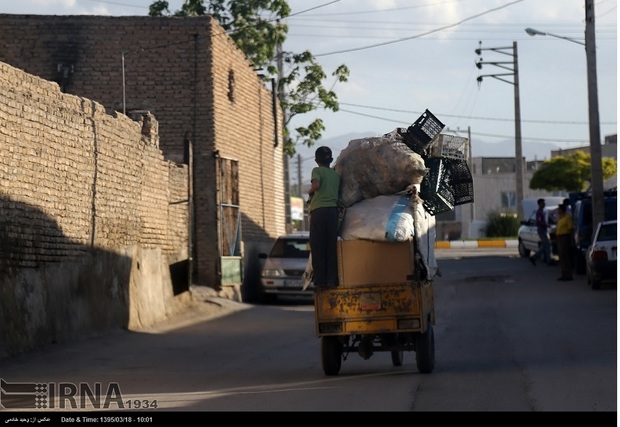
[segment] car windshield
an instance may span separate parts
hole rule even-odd
[[[597,240],[600,241],[613,241],[617,240],[617,223],[610,223],[608,224],[603,224],[599,232]]]
[[[288,238],[286,239],[278,239],[271,250],[270,257],[275,258],[308,258],[310,254],[309,241],[307,238]]]

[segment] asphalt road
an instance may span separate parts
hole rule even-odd
[[[440,250],[436,252],[442,276],[435,279],[436,339],[436,369],[428,375],[417,372],[414,353],[405,353],[403,366],[393,367],[388,353],[378,353],[366,361],[356,354],[348,355],[338,376],[326,378],[321,369],[319,341],[315,336],[313,305],[307,300],[287,300],[271,305],[253,305],[218,299],[196,290],[196,299],[201,302],[182,315],[143,331],[120,331],[74,343],[53,346],[0,363],[0,378],[9,383],[40,383],[55,388],[72,383],[77,391],[100,384],[104,394],[115,384],[120,395],[110,401],[109,410],[129,409],[142,415],[161,417],[170,412],[314,412],[335,411],[358,412],[529,412],[579,412],[612,414],[614,422],[617,403],[616,286],[594,291],[588,288],[582,275],[572,282],[558,282],[559,267],[534,266],[517,256],[515,248],[470,250]],[[63,399],[71,417],[81,413],[80,399]],[[57,398],[53,406],[35,414],[57,415],[62,409]],[[0,421],[9,419],[12,411],[0,412]]]

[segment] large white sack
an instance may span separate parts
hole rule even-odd
[[[352,140],[346,148],[342,150],[335,163],[334,167],[341,177],[341,184],[340,199],[344,206],[348,207],[359,201],[381,195],[392,195],[402,191],[412,184],[420,184],[427,172],[424,161],[420,155],[412,150],[405,144],[397,133],[392,133],[382,137],[374,137]]]
[[[414,233],[414,214],[410,196],[390,195],[381,195],[371,198],[365,199],[350,206],[346,210],[341,230],[341,236],[343,240],[354,240],[361,239],[377,241],[403,241],[412,240]]]

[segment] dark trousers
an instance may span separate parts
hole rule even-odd
[[[310,215],[310,245],[312,258],[313,278],[315,286],[320,287],[333,287],[338,286],[337,242],[338,236],[338,224],[339,212],[337,207],[331,207],[327,208],[319,208],[312,211]]]
[[[573,265],[572,261],[571,248],[571,236],[567,234],[562,235],[557,235],[556,237],[558,249],[558,253],[561,271],[561,278],[572,278]]]

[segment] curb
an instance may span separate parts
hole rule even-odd
[[[435,249],[474,248],[516,248],[518,245],[518,240],[462,240],[460,241],[437,241],[435,244]]]

